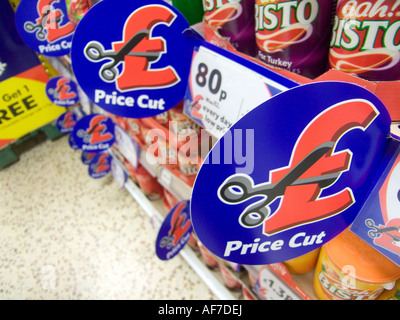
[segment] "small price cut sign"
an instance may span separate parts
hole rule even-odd
[[[264,300],[300,300],[300,298],[272,271],[267,267],[263,267],[260,272],[256,283],[254,289],[257,294]]]
[[[196,121],[210,132],[214,136],[219,138],[238,120],[245,114],[268,99],[273,95],[268,84],[278,87],[277,91],[283,91],[288,89],[278,84],[248,67],[242,64],[240,59],[237,55],[237,62],[234,58],[225,56],[223,52],[219,52],[201,45],[197,51],[195,51],[191,67],[190,80],[189,96],[187,95],[185,101],[186,112]]]

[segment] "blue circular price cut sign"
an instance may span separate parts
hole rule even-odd
[[[65,1],[53,0],[21,0],[16,10],[15,19],[18,32],[26,44],[34,51],[47,56],[62,56],[70,53],[72,38],[75,28],[68,18],[66,5]]]
[[[190,218],[190,201],[182,201],[175,205],[165,218],[159,231],[156,242],[156,253],[160,260],[169,260],[176,256],[184,247],[190,238],[192,230],[192,226]]]
[[[92,114],[82,117],[76,124],[72,133],[73,138],[79,149],[90,152],[100,152],[104,151],[108,149],[112,146],[115,141],[114,124],[112,120],[105,115],[101,114]]]
[[[93,157],[91,162],[89,164],[88,169],[89,176],[95,179],[101,178],[107,175],[111,170],[111,165],[112,157],[109,153],[103,152],[102,153],[98,153]]]
[[[302,255],[318,248],[336,236],[351,224],[362,207],[371,187],[371,183],[384,156],[390,130],[390,118],[385,107],[377,97],[365,89],[356,85],[338,82],[320,82],[297,87],[284,92],[268,100],[247,114],[231,127],[212,149],[200,170],[193,189],[191,204],[191,216],[194,229],[201,242],[212,252],[223,259],[242,264],[258,265],[282,262]]]
[[[77,117],[75,113],[71,111],[68,111],[59,116],[59,117],[56,122],[56,126],[58,130],[62,133],[70,133],[73,131],[74,127],[77,122]]]
[[[90,9],[80,22],[77,27],[73,41],[71,55],[72,67],[77,80],[80,86],[89,98],[98,106],[113,114],[124,117],[133,118],[151,117],[164,112],[178,104],[184,97],[187,84],[193,50],[193,41],[183,34],[189,26],[188,22],[175,8],[160,0],[138,0],[134,1],[112,0],[103,0]]]
[[[88,165],[93,161],[93,159],[97,154],[98,153],[83,151],[81,155],[81,160],[83,164]]]
[[[70,79],[62,76],[57,76],[59,77],[54,77],[49,80],[46,85],[46,92],[47,96],[52,103],[58,106],[65,107],[71,107],[77,104],[79,100],[79,97],[76,83]]]

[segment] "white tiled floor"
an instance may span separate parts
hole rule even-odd
[[[89,177],[86,166],[79,161],[81,152],[70,149],[66,136],[56,141],[45,140],[35,144],[33,148],[22,153],[18,162],[0,171],[0,299],[217,299],[214,295],[183,259],[179,256],[169,261],[160,261],[155,254],[154,244],[156,235],[150,224],[148,217],[139,213],[139,207],[126,190],[121,190],[110,175],[101,179],[93,179]]]

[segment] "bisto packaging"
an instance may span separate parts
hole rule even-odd
[[[315,293],[320,300],[375,300],[385,290],[391,290],[395,285],[395,281],[400,278],[400,268],[393,263],[361,239],[348,229],[346,230],[323,246],[322,246],[315,271],[313,284]]]
[[[216,29],[219,34],[235,47],[238,51],[254,57],[256,52],[255,36],[254,31],[254,0],[203,0],[204,14],[204,19],[207,24]]]
[[[394,0],[340,0],[337,6],[330,46],[329,59],[330,66],[335,69],[348,73],[353,74],[370,81],[391,81],[400,80],[400,1]]]
[[[287,70],[313,79],[326,71],[328,67],[329,41],[330,41],[332,26],[332,19],[335,12],[336,4],[337,0],[303,0],[293,1],[271,0],[256,0],[255,11],[255,24],[256,40],[258,51],[257,58],[272,67]]]

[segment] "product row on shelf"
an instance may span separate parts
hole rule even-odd
[[[129,177],[125,184],[126,188],[151,218],[156,231],[168,212],[177,202],[190,199],[194,182],[204,157],[218,139],[208,133],[197,123],[183,113],[183,102],[171,109],[154,117],[137,119],[119,117],[104,111],[89,101],[83,92],[80,92],[80,108],[73,109],[83,114],[96,113],[103,113],[108,115],[114,122],[118,128],[128,135],[131,140],[135,155],[132,163],[124,155],[124,150],[120,150],[118,144],[112,148],[112,152],[123,167]],[[318,299],[314,289],[315,267],[320,251],[312,252],[312,257],[301,257],[291,265],[290,262],[261,266],[240,265],[231,263],[215,256],[203,246],[196,236],[192,235],[187,245],[179,254],[187,261],[219,298],[224,299]],[[70,61],[68,56],[49,60],[60,71],[66,75],[73,77]],[[196,155],[193,159],[193,152],[181,153],[189,149],[197,149]],[[295,271],[296,263],[307,269]],[[394,133],[399,127],[394,123],[392,127]],[[385,290],[383,296],[389,294],[390,290]],[[181,148],[186,145],[187,149]]]
[[[320,282],[317,276],[316,266],[318,258],[322,259],[320,250],[316,250],[301,257],[283,263],[261,266],[239,265],[217,257],[204,247],[193,233],[186,248],[181,254],[192,266],[199,263],[197,258],[209,269],[204,271],[204,266],[194,268],[219,297],[232,299],[307,299],[316,299],[325,295],[320,293],[318,297],[315,292]],[[181,200],[190,199],[191,187],[196,174],[195,171],[179,170],[179,161],[173,156],[168,158],[170,163],[160,163],[154,158],[154,151],[162,149],[159,144],[154,144],[158,136],[149,134],[149,130],[154,129],[163,137],[165,132],[160,130],[162,125],[166,129],[168,115],[163,115],[163,120],[151,119],[145,119],[144,135],[140,135],[140,121],[113,117],[117,124],[124,127],[133,139],[139,146],[139,164],[138,169],[133,168],[132,164],[118,151],[118,147],[114,148],[114,153],[130,177],[126,187],[153,220],[153,225],[157,231],[166,213]],[[392,290],[393,282],[382,294],[382,299],[398,289],[398,285]],[[195,124],[181,113],[181,118],[185,119],[186,127],[196,128]],[[382,291],[378,286],[373,299],[378,299]],[[149,153],[146,147],[154,145],[158,146]],[[179,107],[171,112],[176,117]],[[190,250],[191,259],[184,253]],[[228,291],[220,289],[222,283]],[[135,126],[130,126],[126,123],[135,123]],[[201,149],[201,144],[201,140],[197,148]],[[136,184],[140,190],[134,189]],[[356,241],[352,237],[351,241]],[[343,292],[343,297],[347,296]]]
[[[144,136],[140,135],[138,128],[143,120],[139,121],[130,119],[118,118],[112,116],[117,124],[124,127],[129,132],[131,137],[139,146],[138,165],[137,169],[122,155],[117,146],[112,148],[112,152],[126,171],[128,178],[125,187],[132,195],[151,218],[155,229],[158,230],[165,216],[179,201],[190,199],[192,185],[196,174],[196,170],[191,170],[189,175],[185,167],[180,171],[178,161],[174,161],[174,157],[169,158],[170,163],[166,164],[154,161],[154,154],[149,154],[146,148],[145,138],[148,137],[147,146],[152,145],[157,138],[153,136],[154,140],[150,140],[148,130],[155,129],[160,129],[160,123],[155,119],[147,119],[143,121],[149,125],[144,127],[146,132]],[[212,254],[197,238],[193,232],[186,246],[180,254],[193,268],[209,286],[220,299],[263,299],[254,290],[258,276],[261,270],[262,266],[242,266],[222,259]],[[281,264],[277,264],[268,269],[269,279],[276,282],[277,294],[276,299],[310,299],[315,297],[310,286],[310,279],[311,273],[307,275],[307,280],[300,276],[300,283],[308,284],[307,293],[289,277],[286,267]],[[197,126],[189,118],[181,114],[181,118],[185,119],[186,125],[192,128]],[[127,126],[126,123],[135,123],[135,126]],[[178,108],[170,112],[176,115]],[[128,128],[136,127],[133,131]]]
[[[222,2],[204,1],[204,11],[190,28],[176,10],[179,1],[172,1],[173,8],[157,0],[158,6],[147,6],[148,2],[128,3],[125,11],[109,1],[99,4],[83,19],[91,5],[79,9],[67,0],[68,38],[63,34],[59,43],[43,45],[40,29],[35,35],[29,26],[34,16],[43,14],[24,1],[17,11],[19,32],[33,48],[50,55],[59,49],[66,49],[52,57],[42,56],[39,93],[52,80],[44,76],[54,77],[46,60],[62,75],[78,83],[79,102],[66,108],[79,118],[94,116],[111,123],[115,134],[106,133],[114,139],[111,148],[104,142],[105,149],[94,142],[88,150],[104,151],[99,155],[111,155],[122,169],[126,180],[115,179],[128,190],[151,220],[157,232],[179,203],[198,198],[208,204],[204,207],[198,203],[190,218],[205,219],[205,234],[193,233],[180,253],[220,299],[306,299],[399,299],[400,271],[398,267],[347,229],[341,233],[336,233],[349,225],[347,219],[353,221],[367,197],[358,190],[375,191],[375,183],[365,182],[366,177],[377,178],[373,171],[385,166],[385,173],[399,156],[398,145],[388,143],[389,113],[392,118],[392,138],[399,140],[400,134],[397,91],[400,82],[390,74],[389,81],[371,81],[381,77],[367,77],[379,70],[368,70],[376,65],[357,65],[362,59],[353,59],[355,70],[327,70],[328,51],[338,54],[336,48],[329,50],[328,39],[333,30],[338,32],[335,44],[347,44],[339,39],[340,33],[351,27],[346,19],[370,8],[355,1],[328,2],[304,1],[266,5],[263,1]],[[198,176],[201,165],[220,151],[219,147],[233,141],[230,134],[235,128],[258,131],[258,142],[267,153],[252,153],[251,165],[257,160],[257,180],[268,170],[271,176],[269,181],[254,182],[255,173],[214,177],[226,167],[205,166]],[[246,20],[257,24],[258,33],[250,26],[253,47],[258,46],[258,57],[243,50],[235,41],[235,36],[242,35],[239,21],[246,12],[250,12]],[[358,125],[368,132],[357,146],[334,153],[340,138]],[[389,19],[382,27],[390,27],[384,41],[389,50],[394,47],[390,41],[399,25],[392,22],[397,6],[388,7],[377,1],[371,12],[390,12]],[[322,204],[318,194],[333,186],[324,199],[334,200],[343,194],[343,207],[337,208],[333,200],[326,212],[317,205],[308,211],[308,202],[301,198],[301,189],[311,194],[309,202]],[[81,141],[90,140],[93,132],[100,138],[107,126],[88,120],[90,124],[72,131]],[[178,28],[160,29],[163,41],[148,37],[155,29],[153,14],[160,14],[161,21],[168,25],[172,16],[176,17]],[[393,248],[399,240],[389,232],[398,232],[397,216],[382,228],[372,222],[371,226],[389,233],[393,240],[386,235],[387,245]],[[304,55],[321,69],[313,76],[294,61]],[[149,18],[148,29],[132,35],[129,26],[137,27],[134,13]],[[114,29],[92,34],[84,28],[103,30],[102,18],[112,12]],[[10,104],[7,110],[2,110],[2,118],[8,121],[6,112],[19,116],[14,100],[19,95],[7,92]],[[283,154],[284,161],[291,159],[288,167],[263,166],[267,157],[281,164],[281,160],[272,153]],[[337,117],[325,132],[317,126],[327,123],[327,109],[337,111]],[[379,69],[388,67],[397,75],[397,62],[391,57],[379,62]],[[323,46],[322,64],[308,41],[313,39]],[[300,91],[307,103],[285,103],[285,110],[277,103],[289,97],[295,102]],[[7,80],[7,87],[13,81],[27,80],[26,91],[31,91],[30,72],[24,72],[25,77]],[[237,205],[255,196],[268,198],[243,208]],[[57,87],[50,88],[54,98],[68,89],[57,81]],[[149,64],[163,59],[169,67],[149,70]],[[268,264],[248,265],[255,257],[264,259],[268,250]],[[320,23],[331,26],[324,29],[323,39],[314,39]],[[367,256],[374,267],[357,268],[357,278],[353,267],[365,262]],[[302,218],[293,216],[297,203],[303,202]],[[213,204],[225,220],[213,221]],[[265,225],[253,233],[264,220],[275,220],[273,228]],[[280,144],[261,141],[268,128],[270,140],[279,140]],[[305,111],[309,120],[297,121],[298,110]],[[303,142],[311,136],[316,137],[322,131],[324,137],[319,141]],[[160,46],[158,51],[143,49],[146,43]],[[62,109],[48,103],[54,112],[53,119],[60,114]],[[275,30],[270,24],[281,21],[285,28]],[[339,167],[329,168],[341,155],[343,163]],[[285,198],[280,203],[271,210],[270,204],[277,198]],[[292,129],[282,135],[282,126],[289,122]],[[329,108],[325,109],[325,100],[318,104],[316,96],[328,99]],[[308,252],[304,250],[323,242],[323,247]],[[221,259],[231,254],[240,264]],[[357,161],[362,162],[361,170],[352,175]],[[325,97],[322,87],[331,89],[332,97]],[[282,41],[282,35],[294,35],[293,41]],[[354,136],[350,133],[343,143],[345,147]],[[53,35],[54,29],[46,25],[47,35]],[[398,148],[388,155],[388,145]],[[286,142],[296,139],[295,145],[285,146]],[[33,15],[24,18],[23,9]],[[334,60],[336,66],[349,63]],[[169,110],[157,114],[166,104]],[[331,221],[330,225],[319,224],[324,220]],[[303,20],[301,26],[291,18]],[[248,143],[240,140],[239,149]],[[34,108],[33,103],[26,105],[28,110]],[[234,233],[240,240],[231,241]],[[309,236],[305,231],[319,232]],[[370,25],[370,30],[383,31]],[[282,202],[289,203],[282,211]],[[211,236],[210,229],[219,230]],[[288,89],[288,95],[278,95]],[[158,76],[167,76],[160,82]],[[137,83],[144,78],[149,82]],[[356,36],[354,31],[346,36]],[[373,93],[383,101],[378,102]],[[56,24],[62,23],[61,15]]]

